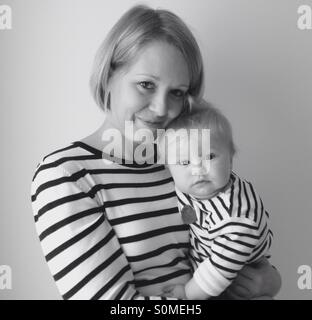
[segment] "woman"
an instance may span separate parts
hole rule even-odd
[[[160,299],[164,287],[170,284],[185,283],[190,277],[190,267],[187,255],[189,245],[188,226],[184,225],[178,213],[172,178],[166,168],[159,164],[139,164],[135,155],[139,142],[128,134],[125,124],[132,124],[134,135],[141,129],[149,129],[156,137],[157,129],[165,128],[169,122],[188,109],[190,100],[201,97],[203,82],[203,67],[201,55],[194,37],[180,18],[165,10],[153,10],[144,6],[136,6],[127,12],[115,25],[98,51],[91,80],[91,87],[96,102],[106,112],[102,126],[91,135],[45,157],[35,173],[32,188],[32,199],[37,231],[49,267],[63,299]],[[257,268],[247,267],[241,272],[233,286],[228,290],[232,297],[249,298],[264,295],[274,295],[279,288],[279,274],[264,260]],[[121,139],[107,139],[107,133],[121,133]],[[105,151],[113,145],[115,161],[110,161],[112,155]]]

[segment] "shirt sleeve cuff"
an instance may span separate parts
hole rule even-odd
[[[218,271],[210,261],[208,258],[201,263],[196,271],[195,271],[193,276],[198,286],[210,296],[217,296],[221,294],[232,282],[226,278],[222,275]]]

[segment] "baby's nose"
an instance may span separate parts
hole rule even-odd
[[[209,173],[210,166],[210,162],[206,160],[203,160],[197,164],[193,165],[192,168],[192,175],[205,175]]]

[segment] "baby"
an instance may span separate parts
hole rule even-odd
[[[193,276],[185,285],[176,285],[165,288],[163,295],[184,299],[206,299],[220,295],[231,283],[245,264],[249,264],[257,261],[264,256],[269,258],[269,250],[272,240],[272,234],[268,225],[268,214],[265,210],[261,199],[257,194],[252,184],[236,175],[232,170],[232,162],[235,151],[230,123],[221,112],[211,106],[203,100],[190,113],[182,115],[171,123],[163,136],[159,139],[159,146],[162,159],[168,166],[175,183],[178,200],[178,205],[183,221],[190,226],[191,260],[194,271]]]

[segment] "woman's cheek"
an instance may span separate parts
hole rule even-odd
[[[170,106],[168,109],[167,118],[167,120],[165,124],[165,129],[169,124],[169,123],[179,116],[182,111],[182,110],[181,106],[180,109],[176,108],[174,108]]]
[[[173,109],[173,118],[175,118],[179,116],[183,109],[183,105],[184,105],[183,101],[181,101],[175,105]]]

